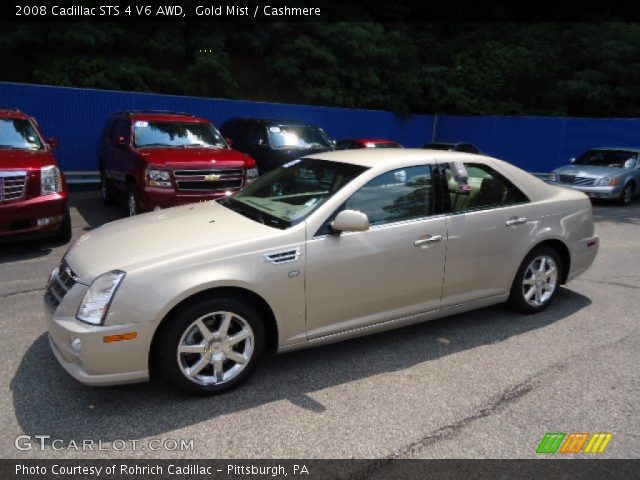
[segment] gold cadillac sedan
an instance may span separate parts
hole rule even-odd
[[[589,199],[582,193],[552,186],[501,160],[466,153],[422,150],[364,150],[321,153],[289,162],[224,200],[176,207],[110,223],[82,236],[67,252],[60,267],[52,271],[45,296],[50,345],[61,365],[78,381],[95,386],[145,381],[155,373],[177,388],[198,393],[219,393],[244,381],[267,351],[284,352],[354,337],[504,302],[521,312],[535,313],[549,306],[561,286],[591,266],[598,248]]]

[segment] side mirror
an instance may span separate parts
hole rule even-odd
[[[354,210],[344,210],[339,213],[331,224],[332,229],[337,232],[359,232],[368,230],[370,226],[369,220],[366,214],[362,212]]]
[[[336,140],[330,140],[330,145],[335,149],[337,148],[337,144]]]
[[[571,157],[570,159],[570,163],[572,164],[574,163],[576,159],[575,157]]]
[[[57,138],[56,137],[52,137],[47,140],[47,143],[51,149],[57,149],[59,146],[59,142]]]
[[[233,140],[231,138],[225,137],[224,139],[229,146],[232,147],[233,145]]]
[[[117,146],[121,148],[123,148],[127,146],[127,141],[125,137],[124,136],[120,136],[117,140]]]

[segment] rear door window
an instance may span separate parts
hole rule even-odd
[[[468,175],[467,179],[456,179],[449,164],[445,164],[444,169],[446,185],[445,200],[449,201],[451,211],[455,213],[477,210],[495,208],[528,202],[526,195],[511,182],[502,175],[487,165],[464,162]]]

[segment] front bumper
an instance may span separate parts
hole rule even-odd
[[[25,200],[0,205],[0,241],[41,237],[55,235],[68,212],[68,196],[66,192],[61,193],[40,196]],[[46,219],[50,219],[49,225],[38,226],[38,219]]]
[[[219,190],[210,192],[192,193],[187,194],[171,189],[146,187],[141,197],[141,206],[143,211],[153,211],[156,207],[163,208],[168,208],[181,205],[206,201],[214,200],[234,194],[241,189],[237,188],[226,190]]]
[[[557,182],[549,182],[553,185],[579,191],[584,193],[591,198],[614,199],[620,198],[623,190],[621,186],[582,186]]]
[[[148,361],[149,349],[153,333],[151,328],[144,324],[134,324],[95,326],[78,321],[75,316],[78,307],[88,289],[85,285],[76,283],[64,296],[57,308],[45,297],[44,306],[49,342],[55,356],[63,368],[73,377],[82,383],[89,385],[102,386],[142,382],[149,379]],[[105,342],[105,337],[121,334],[136,332],[137,337],[131,340]],[[58,272],[54,271],[52,281],[56,278]],[[77,339],[80,343],[79,349]]]

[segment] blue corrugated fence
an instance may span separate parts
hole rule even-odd
[[[291,118],[310,122],[324,128],[333,139],[353,137],[376,137],[393,139],[409,147],[418,147],[430,140],[435,128],[435,138],[439,141],[467,141],[475,144],[485,153],[508,161],[531,172],[547,172],[558,166],[568,163],[569,159],[592,147],[611,146],[640,147],[640,119],[591,119],[548,117],[465,116],[445,115],[415,115],[405,118],[383,111],[256,102],[166,95],[7,83],[0,82],[0,107],[17,107],[37,118],[46,136],[56,136],[62,144],[57,154],[64,171],[97,171],[97,154],[99,137],[105,122],[114,112],[129,109],[151,109],[185,111],[207,118],[220,125],[229,118],[238,116]]]

